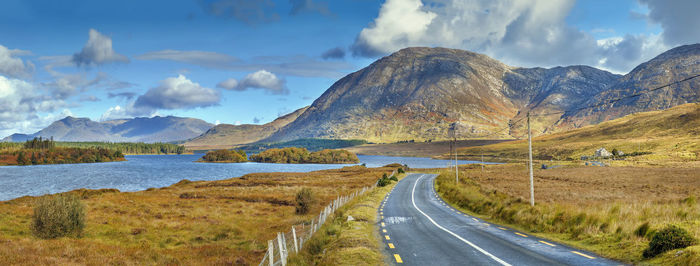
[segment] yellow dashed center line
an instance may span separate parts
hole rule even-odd
[[[384,216],[382,214],[381,219],[384,219]]]
[[[478,222],[478,219],[474,218],[471,219]]]
[[[571,251],[572,253],[585,257],[589,259],[594,259],[596,258],[591,256],[575,251]]]
[[[387,230],[386,229],[382,229],[383,233],[387,233]]]
[[[386,226],[384,222],[381,222],[381,226],[384,227]]]
[[[486,223],[482,223],[486,226],[490,226],[490,224]]]
[[[397,263],[403,263],[402,259],[401,258],[398,254],[394,254],[394,257]]]
[[[529,237],[527,235],[517,232],[515,232],[515,234],[523,237]]]
[[[388,245],[390,249],[394,249],[395,247],[392,243],[388,243]]]
[[[390,240],[390,237],[387,235],[385,235],[385,239],[388,240]]]
[[[505,230],[507,231],[508,229],[502,227],[498,227],[498,229]]]
[[[544,244],[551,247],[555,247],[556,245],[553,244],[546,241],[544,241],[540,240],[540,243]]]

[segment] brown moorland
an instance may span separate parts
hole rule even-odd
[[[306,225],[322,208],[339,195],[346,195],[360,188],[374,184],[383,174],[391,173],[395,168],[366,168],[359,165],[339,169],[300,173],[260,173],[219,181],[204,181],[192,182],[185,180],[168,187],[136,192],[119,192],[115,190],[80,190],[69,192],[79,195],[86,206],[86,225],[82,238],[63,238],[44,240],[32,236],[30,226],[35,197],[24,197],[0,203],[0,257],[5,263],[30,265],[43,264],[84,264],[93,265],[116,264],[181,264],[192,265],[237,264],[250,265],[258,263],[265,253],[267,240],[274,238],[277,232],[287,232],[292,225]],[[317,200],[306,215],[295,215],[295,194],[302,188],[310,188]]]
[[[438,190],[443,197],[459,207],[520,229],[598,253],[624,262],[681,265],[700,263],[700,246],[692,246],[679,253],[674,251],[650,260],[642,258],[642,251],[647,247],[654,232],[670,224],[677,225],[689,231],[693,237],[700,240],[700,205],[697,200],[700,196],[700,168],[630,167],[568,167],[546,170],[534,169],[535,207],[529,207],[529,183],[527,167],[523,164],[487,165],[483,170],[477,165],[461,167],[460,186],[455,186],[454,173],[444,172],[438,179]]]

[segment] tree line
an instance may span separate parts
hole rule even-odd
[[[249,159],[250,161],[266,163],[284,163],[301,164],[305,163],[322,164],[332,164],[337,163],[341,164],[350,163],[359,163],[358,157],[353,153],[346,150],[335,150],[327,149],[310,153],[306,148],[288,147],[287,148],[275,149],[269,149],[254,155],[251,155]]]
[[[94,142],[57,142],[50,139],[46,139],[39,137],[24,143],[6,142],[0,142],[0,150],[15,150],[23,148],[48,148],[48,149],[56,147],[73,148],[101,148],[115,151],[119,151],[124,154],[181,154],[185,152],[185,147],[183,146],[169,143],[144,143]]]

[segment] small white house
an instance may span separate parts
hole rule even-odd
[[[611,157],[612,155],[612,154],[606,150],[606,149],[602,147],[595,151],[595,157],[604,157],[602,158]]]

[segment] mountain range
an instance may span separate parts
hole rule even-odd
[[[360,139],[380,143],[408,140],[420,141],[449,139],[452,129],[460,139],[472,138],[501,139],[523,138],[526,133],[526,115],[530,112],[533,134],[538,135],[565,131],[614,119],[637,112],[659,110],[700,100],[700,77],[658,89],[659,87],[700,74],[700,43],[673,48],[638,66],[624,76],[584,65],[548,68],[527,68],[510,66],[485,55],[457,49],[416,47],[402,49],[338,80],[310,105],[263,125],[236,125],[222,124],[215,126],[198,119],[173,117],[140,118],[95,122],[85,118],[67,117],[34,134],[28,135],[17,134],[7,137],[2,141],[17,141],[40,136],[67,141],[124,141],[163,142],[187,140],[183,144],[191,149],[203,148],[228,147],[256,142],[276,142],[307,138]]]
[[[700,78],[694,79],[635,97],[624,99],[611,104],[603,104],[619,98],[632,95],[700,73],[700,43],[674,48],[642,64],[623,76],[587,66],[572,66],[548,68],[525,68],[509,66],[485,55],[456,49],[415,47],[403,49],[337,81],[295,120],[282,128],[263,141],[271,142],[307,138],[363,139],[374,142],[393,142],[403,140],[433,140],[448,139],[450,128],[456,129],[457,138],[522,138],[526,132],[526,113],[531,112],[534,135],[568,130],[617,118],[641,111],[659,110],[690,102],[696,102],[700,96]],[[581,107],[597,105],[596,108],[581,109]]]
[[[199,119],[169,116],[165,117],[156,116],[151,118],[141,117],[130,119],[126,119],[112,120],[100,122],[93,121],[88,118],[77,118],[69,116],[54,122],[47,127],[33,134],[14,134],[3,139],[2,141],[23,141],[37,137],[52,138],[58,141],[89,141],[112,142],[169,142],[189,139],[197,136],[214,126],[214,125]]]

